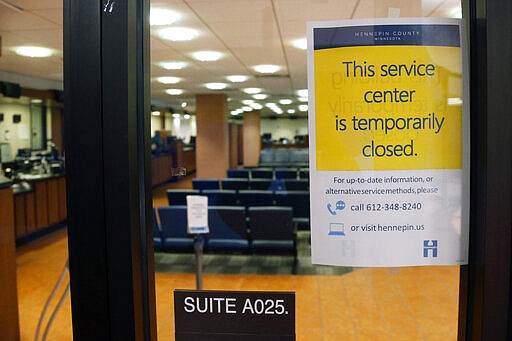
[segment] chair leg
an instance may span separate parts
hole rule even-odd
[[[298,257],[297,242],[295,238],[294,245],[294,259],[292,267],[292,274],[295,275],[297,274],[298,262]]]

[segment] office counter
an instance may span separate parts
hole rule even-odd
[[[196,153],[194,148],[184,148],[181,140],[171,142],[169,151],[165,153],[155,154],[152,157],[152,185],[155,186],[160,185],[169,181],[172,179],[176,172],[172,171],[181,168],[185,168],[187,174],[195,172],[196,168]]]
[[[23,181],[29,184],[29,186],[20,186],[18,183],[14,191],[14,211],[15,231],[16,239],[22,238],[56,225],[65,222],[67,217],[66,204],[66,180],[64,175],[45,175],[40,177],[30,176],[24,177]]]
[[[164,154],[152,155],[152,185],[155,186],[164,183],[168,181],[172,178],[172,170],[174,161],[173,157],[169,152]]]
[[[16,260],[14,224],[14,213],[13,194],[10,181],[0,180],[0,281],[2,285],[0,292],[0,340],[19,340],[18,304],[17,299]]]

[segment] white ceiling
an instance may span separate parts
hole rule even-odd
[[[157,34],[162,27],[151,27],[151,80],[152,100],[156,103],[178,109],[181,102],[186,101],[191,104],[186,108],[193,111],[195,93],[213,93],[202,85],[209,82],[229,82],[224,78],[229,75],[240,74],[252,76],[246,83],[230,83],[228,88],[221,91],[228,95],[230,110],[242,107],[240,100],[252,98],[239,90],[249,86],[263,88],[271,97],[265,101],[258,101],[263,105],[267,102],[285,98],[296,99],[295,90],[307,88],[306,52],[293,47],[292,42],[300,38],[305,38],[307,21],[386,17],[398,10],[401,17],[449,17],[460,4],[460,0],[159,0],[153,0],[150,7],[170,9],[181,14],[181,19],[173,25],[193,28],[201,32],[196,40],[185,42],[172,42],[161,39]],[[56,81],[63,81],[63,22],[62,15],[63,0],[0,0],[0,28],[1,44],[0,71]],[[22,45],[33,45],[51,48],[56,52],[52,57],[41,59],[16,56],[13,49]],[[198,62],[191,58],[191,53],[200,50],[212,50],[222,52],[224,56],[219,62]],[[277,64],[283,69],[272,77],[259,77],[251,67],[260,64]],[[186,61],[189,67],[178,71],[166,71],[157,65],[163,61]],[[176,85],[165,85],[158,83],[155,79],[162,76],[178,76],[184,80]],[[180,88],[186,91],[182,96],[170,96],[163,91],[168,88]],[[290,105],[281,107],[296,109],[299,103],[295,101]],[[20,10],[12,9],[7,2]]]

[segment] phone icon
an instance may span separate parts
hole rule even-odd
[[[333,215],[337,215],[336,211],[334,210],[333,209],[331,204],[329,203],[328,202],[327,208],[330,214]]]

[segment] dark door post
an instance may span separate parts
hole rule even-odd
[[[69,256],[74,340],[156,340],[156,317],[154,285],[154,264],[152,248],[149,125],[149,0],[64,0],[64,51],[65,123]]]
[[[465,17],[469,23],[470,39],[471,123],[471,191],[470,246],[469,265],[461,268],[461,279],[459,329],[459,340],[484,340],[503,341],[512,339],[511,327],[512,317],[511,293],[512,221],[512,73],[512,3],[508,0],[464,0]]]

